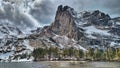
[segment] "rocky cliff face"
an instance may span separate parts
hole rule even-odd
[[[44,27],[41,33],[43,36],[43,34],[49,37],[51,37],[55,35],[53,34],[60,35],[66,35],[67,37],[72,39],[73,38],[77,40],[79,40],[84,36],[82,32],[82,31],[83,30],[78,27],[77,26],[75,22],[75,17],[73,17],[77,14],[76,13],[73,8],[72,8],[68,6],[64,6],[64,8],[61,4],[60,7],[59,5],[56,13],[56,16],[54,22],[49,26]]]
[[[54,24],[53,22],[50,28],[55,34],[60,35],[65,35],[70,38],[73,38],[77,40],[81,39],[82,36],[83,38],[83,33],[81,32],[80,31],[75,22],[75,18],[73,17],[77,14],[76,13],[73,8],[72,8],[68,6],[64,6],[64,8],[62,5],[58,6],[58,10],[57,10],[55,19]]]
[[[78,28],[75,21],[76,19],[75,17],[77,13],[74,11],[74,9],[68,6],[64,6],[60,5],[57,10],[54,22],[49,26],[45,26],[42,30],[41,28],[41,31],[35,34],[30,35],[29,37],[32,38],[38,38],[36,39],[42,42],[44,42],[46,39],[46,43],[45,44],[48,45],[54,44],[55,45],[61,47],[67,47],[67,45],[72,46],[79,46],[79,44],[77,44],[77,41],[83,38],[84,36],[83,29],[79,27]],[[30,44],[31,43],[35,43],[35,41],[31,40]],[[40,38],[44,39],[44,41],[39,39],[42,39]],[[49,40],[50,43],[47,43],[48,41]],[[41,43],[37,43],[35,44],[39,44]]]
[[[68,6],[64,6],[60,5],[57,10],[56,13],[55,19],[53,23],[49,26],[46,26],[40,30],[40,32],[33,34],[28,37],[33,38],[35,38],[40,41],[44,42],[45,42],[46,47],[47,45],[51,45],[53,44],[60,47],[62,46],[63,47],[77,46],[78,48],[78,44],[80,47],[80,45],[86,48],[87,47],[98,47],[104,49],[106,47],[117,45],[119,45],[120,43],[118,41],[120,37],[119,36],[119,18],[116,18],[112,19],[109,15],[102,12],[98,10],[91,12],[86,11],[79,13],[78,13],[72,8]],[[38,44],[37,46],[39,46]],[[44,38],[44,41],[43,40]],[[35,43],[35,40],[34,41]]]
[[[109,19],[110,21],[111,19],[109,15],[102,12],[98,10],[96,10],[92,12],[87,12],[87,11],[83,13],[81,18],[85,21],[87,20],[88,22],[94,25],[101,26],[111,26],[113,24],[109,23]]]

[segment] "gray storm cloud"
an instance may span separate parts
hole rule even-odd
[[[117,13],[119,17],[120,11],[119,13],[120,9],[120,3],[119,5],[120,1],[120,0],[50,0],[53,2],[57,5],[61,4],[66,5],[68,5],[74,8],[76,8],[74,9],[78,11],[91,10],[100,10],[106,13],[113,15]]]
[[[0,3],[0,23],[4,23],[3,21],[7,22],[6,23],[10,23],[17,26],[18,27],[22,29],[31,28],[33,28],[39,26],[39,22],[35,19],[29,14],[24,12],[23,10],[24,9],[19,6],[14,4],[9,3],[11,2],[8,2],[4,1],[6,2],[2,1],[4,2]]]
[[[120,16],[120,0],[108,0],[108,3],[107,1],[108,4],[104,4],[105,8],[109,9],[110,13],[113,14]]]
[[[108,14],[112,17],[120,16],[120,12],[118,11],[120,11],[120,7],[119,6],[120,0],[42,0],[40,4],[36,5],[38,8],[39,9],[34,9],[31,11],[33,16],[40,21],[42,21],[43,25],[45,23],[51,23],[54,19],[55,14],[57,6],[62,4],[63,5],[67,5],[73,8],[77,11],[80,12],[86,10],[94,11],[95,10],[99,10]],[[39,18],[38,16],[39,14]]]
[[[36,19],[41,22],[43,23],[41,24],[47,24],[52,22],[54,17],[55,11],[54,3],[53,3],[49,0],[42,0],[41,2],[37,2],[35,3],[33,8],[30,10],[30,14]]]
[[[120,16],[120,6],[119,8],[120,4],[119,5],[120,1],[120,0],[3,0],[6,1],[11,1],[12,3],[17,2],[17,8],[15,4],[11,4],[7,2],[6,4],[0,3],[0,20],[9,20],[7,21],[19,27],[20,28],[31,28],[43,26],[45,24],[49,24],[53,22],[54,21],[55,13],[57,9],[57,6],[62,4],[63,5],[67,5],[73,8],[78,12],[85,11],[83,10],[88,10],[92,11],[95,10],[99,10],[108,14],[110,14],[110,16]],[[2,0],[0,0],[1,3]]]

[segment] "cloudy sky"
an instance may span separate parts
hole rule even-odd
[[[111,17],[115,17],[120,16],[120,3],[119,5],[120,1],[120,0],[37,0],[40,1],[41,6],[40,4],[39,7],[40,9],[41,7],[40,13],[37,14],[40,14],[41,17],[39,17],[39,21],[43,20],[42,21],[42,23],[46,24],[49,23],[53,22],[56,10],[58,5],[62,4],[63,5],[67,5],[75,9],[75,11],[80,12],[85,10],[90,11],[99,10],[105,13],[110,15]]]
[[[8,22],[13,24],[20,28],[26,27],[24,29],[27,27],[31,28],[32,27],[38,27],[48,24],[52,23],[54,20],[55,15],[57,8],[57,6],[62,4],[63,5],[67,5],[73,8],[74,8],[75,11],[80,12],[84,11],[85,10],[90,11],[99,10],[105,13],[110,15],[113,19],[113,17],[117,17],[120,16],[120,0],[9,0],[9,1],[13,1],[17,2],[16,4],[12,4],[12,6],[10,3],[6,3],[2,2],[3,0],[0,0],[0,22],[1,20],[0,24],[2,22]],[[8,0],[4,0],[4,1],[8,1]]]
[[[60,5],[58,4],[68,5],[72,7],[77,11],[92,10],[100,10],[104,12],[109,14],[114,17],[117,16],[119,16],[120,14],[120,0],[48,0],[51,1],[52,4],[56,6]],[[50,7],[50,5],[46,3],[46,5],[49,5]],[[47,0],[42,0],[45,1],[49,1]]]

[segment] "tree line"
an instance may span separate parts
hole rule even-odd
[[[89,48],[85,51],[84,51],[80,49],[72,48],[74,47],[59,49],[61,48],[56,47],[52,47],[53,46],[44,48],[40,47],[42,48],[37,48],[33,50],[32,55],[33,56],[35,61],[44,60],[83,60],[98,61],[120,61],[120,48],[115,48],[109,47],[105,49],[93,48]]]

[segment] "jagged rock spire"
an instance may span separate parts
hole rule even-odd
[[[60,35],[66,35],[70,38],[74,38],[78,40],[79,38],[80,40],[81,35],[84,35],[80,33],[75,23],[75,19],[73,15],[74,15],[75,12],[74,9],[68,6],[63,6],[61,5],[59,6],[58,7],[56,14],[54,23],[52,23],[51,28],[54,33]]]

